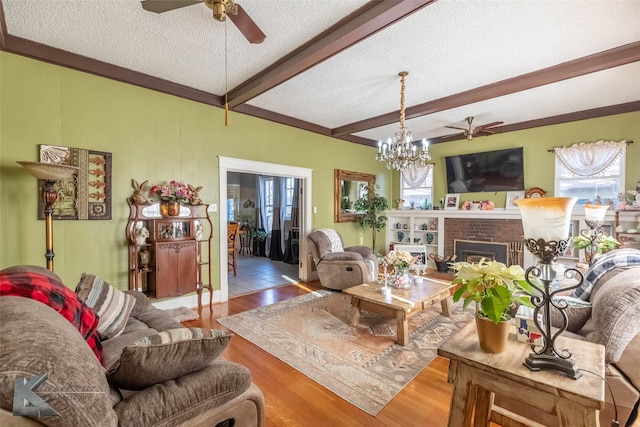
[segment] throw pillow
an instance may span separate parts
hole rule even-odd
[[[96,331],[99,321],[98,315],[82,301],[78,299],[75,293],[64,285],[58,276],[43,267],[23,265],[10,267],[0,272],[0,295],[12,295],[30,298],[47,305],[55,310],[73,325],[80,333],[100,361],[102,356],[102,348],[99,337]]]
[[[97,329],[98,334],[102,340],[110,339],[121,334],[125,326],[136,301],[134,297],[123,292],[109,285],[108,283],[94,275],[83,273],[81,279],[76,288],[76,293],[80,299],[86,303],[89,307],[93,308],[99,317],[99,323]]]
[[[126,390],[140,390],[152,385],[168,381],[199,370],[203,368],[219,355],[225,348],[233,335],[221,330],[192,328],[178,328],[159,333],[154,333],[142,338],[132,345],[124,347],[119,360],[111,366],[107,366],[107,378],[112,385]]]

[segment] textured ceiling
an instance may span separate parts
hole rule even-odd
[[[408,70],[406,100],[408,108],[619,47],[640,42],[640,0],[550,1],[483,1],[440,0],[426,6],[365,39],[246,101],[246,105],[313,124],[329,130],[399,110],[399,71]],[[346,0],[311,1],[250,0],[238,1],[268,37],[262,44],[249,44],[233,24],[214,21],[209,10],[203,3],[160,14],[145,11],[137,0],[1,0],[8,36],[28,40],[220,96],[243,83],[369,2]],[[453,132],[444,125],[462,126],[466,116],[475,116],[474,125],[503,120],[506,126],[581,111],[640,101],[640,46],[636,46],[631,59],[619,66],[594,72],[587,68],[576,77],[489,99],[484,99],[407,120],[415,138],[436,138]],[[386,120],[387,125],[366,126],[349,133],[374,141],[392,136],[398,124]]]

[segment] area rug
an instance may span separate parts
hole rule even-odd
[[[355,328],[349,327],[350,296],[330,290],[321,290],[301,296],[220,319],[219,323],[283,361],[362,410],[374,416],[436,357],[438,347],[474,318],[470,309],[463,313],[460,304],[454,304],[451,317],[442,316],[440,303],[409,318],[409,343],[405,347],[396,344],[396,321],[363,310],[359,325]]]

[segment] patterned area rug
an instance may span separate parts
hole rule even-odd
[[[440,303],[409,318],[409,344],[405,347],[395,344],[396,334],[396,321],[363,310],[358,328],[348,326],[350,307],[350,296],[327,290],[322,290],[217,320],[219,323],[265,350],[364,411],[374,416],[437,356],[437,347],[474,318],[470,309],[463,313],[460,304],[454,304],[451,318],[441,315]]]

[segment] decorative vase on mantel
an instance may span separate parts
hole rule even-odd
[[[180,203],[176,201],[164,201],[164,200],[160,202],[160,212],[163,217],[175,217],[179,216],[180,212]]]
[[[494,322],[490,319],[478,316],[476,316],[476,324],[480,347],[487,352],[496,354],[504,352],[507,348],[510,325],[510,321],[501,321],[497,323]]]

